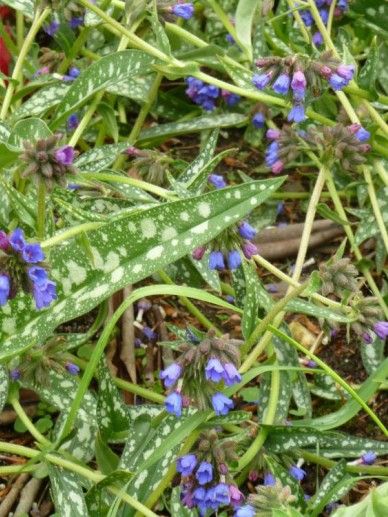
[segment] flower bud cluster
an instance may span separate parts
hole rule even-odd
[[[252,242],[257,232],[247,221],[243,220],[236,225],[229,227],[209,243],[205,246],[201,246],[193,250],[192,257],[196,260],[201,260],[208,248],[211,250],[209,256],[209,269],[221,271],[225,269],[234,270],[241,266],[243,256],[248,260],[258,253],[258,247]],[[224,188],[227,184],[223,176],[216,174],[211,174],[208,179],[209,183],[217,189]]]
[[[334,260],[331,262],[320,264],[320,275],[322,282],[322,286],[321,291],[324,296],[331,294],[334,294],[340,298],[342,298],[346,293],[358,291],[358,281],[357,283],[358,272],[357,268],[352,264],[349,258],[343,258],[338,260]]]
[[[251,494],[248,498],[247,505],[242,506],[236,510],[234,517],[248,517],[273,515],[273,510],[288,510],[290,505],[296,501],[296,497],[291,492],[291,488],[288,486],[283,486],[279,479],[275,479],[274,483],[259,485],[256,488],[257,494]]]
[[[388,336],[388,321],[382,321],[382,312],[377,300],[375,297],[367,297],[363,298],[361,297],[355,301],[352,305],[358,314],[358,318],[356,322],[351,323],[351,329],[368,344],[373,342],[376,334],[380,339],[385,340]]]
[[[75,174],[75,169],[73,163],[76,153],[73,147],[67,145],[60,147],[56,147],[61,138],[60,134],[50,136],[46,139],[41,139],[34,143],[24,142],[24,151],[21,155],[21,159],[27,164],[26,168],[22,174],[23,177],[33,176],[36,180],[44,180],[47,187],[51,189],[56,182],[64,186],[66,185],[66,174]]]
[[[208,335],[200,344],[191,343],[184,343],[179,347],[180,355],[176,360],[165,369],[160,372],[160,376],[166,388],[170,390],[165,401],[165,406],[167,411],[179,417],[182,413],[182,408],[192,405],[203,410],[212,408],[217,415],[226,415],[234,406],[233,401],[220,391],[223,386],[229,386],[241,382],[241,376],[238,371],[239,359],[238,342],[231,339],[226,335],[221,338],[215,337],[214,333],[209,331]]]
[[[256,61],[256,66],[261,69],[261,73],[253,75],[252,84],[261,91],[270,85],[276,94],[292,97],[292,108],[287,117],[289,122],[301,123],[305,118],[305,98],[309,93],[315,97],[325,88],[324,80],[335,91],[342,89],[350,82],[354,75],[355,69],[353,65],[344,65],[329,52],[325,52],[316,60],[311,60],[305,56],[295,55],[283,58],[276,56],[261,58]]]
[[[55,282],[49,279],[46,267],[43,262],[46,257],[39,243],[30,243],[26,242],[23,230],[17,227],[12,233],[8,235],[4,232],[0,230],[0,305],[5,305],[7,301],[15,296],[19,290],[30,293],[31,292],[35,301],[36,308],[41,309],[49,306],[53,300],[57,298]]]
[[[217,431],[213,430],[200,437],[196,450],[177,459],[177,470],[181,475],[181,496],[182,504],[191,509],[196,507],[203,516],[208,510],[216,511],[221,507],[231,505],[235,507],[241,504],[244,498],[238,487],[234,484],[233,479],[230,475],[227,463],[238,459],[234,451],[235,443],[231,440],[219,440]]]
[[[312,39],[315,45],[319,46],[323,44],[323,39],[322,35],[316,27],[312,16],[310,10],[301,10],[300,15],[306,27],[310,27],[313,32]],[[333,0],[315,0],[315,4],[318,6],[320,16],[324,24],[327,25],[329,17],[329,10],[331,3],[332,5]],[[334,16],[337,18],[341,16],[347,10],[348,6],[348,0],[338,0],[335,7],[334,12]],[[296,1],[294,6],[298,6],[298,2]]]
[[[221,98],[229,106],[233,106],[240,101],[240,96],[212,85],[207,84],[200,80],[193,77],[189,77],[185,80],[187,87],[185,91],[188,97],[196,104],[202,107],[206,111],[213,111],[216,107],[217,99]]]
[[[283,169],[286,163],[295,160],[299,153],[306,149],[306,145],[313,151],[320,156],[323,163],[329,163],[335,161],[340,164],[344,170],[350,172],[366,161],[365,155],[370,149],[370,145],[365,142],[370,138],[370,133],[361,126],[357,124],[353,124],[349,126],[344,126],[340,123],[332,127],[320,126],[311,126],[305,131],[297,131],[292,127],[286,126],[281,130],[268,129],[267,134],[267,138],[272,141],[267,148],[265,154],[265,159],[266,163],[271,169],[274,174],[279,174]]]

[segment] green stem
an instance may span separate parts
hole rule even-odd
[[[59,74],[64,74],[67,70],[74,58],[78,55],[89,36],[91,28],[89,27],[82,27],[81,31],[76,39],[73,44],[68,54],[59,66],[57,70]]]
[[[93,100],[89,106],[79,124],[71,137],[69,141],[69,145],[75,147],[77,143],[84,131],[88,125],[103,96],[105,92],[100,90],[95,96]]]
[[[298,27],[302,34],[304,39],[305,39],[306,43],[311,43],[311,38],[309,33],[303,21],[299,12],[299,9],[295,9],[294,2],[294,0],[287,0],[287,3],[298,25]]]
[[[45,438],[34,425],[25,412],[18,399],[16,398],[11,398],[9,401],[19,418],[30,433],[39,443],[46,447],[50,447],[52,445],[50,441]]]
[[[50,248],[74,237],[82,233],[95,230],[106,224],[101,222],[88,222],[72,227],[54,235],[54,236],[42,242],[41,243],[41,247],[46,250]]]
[[[388,431],[384,425],[378,417],[347,382],[323,361],[308,349],[289,336],[272,325],[268,325],[268,329],[274,334],[280,338],[293,346],[298,350],[311,359],[319,366],[346,391],[347,391],[354,400],[359,404],[378,426],[387,437],[388,435]]]
[[[374,166],[378,173],[385,186],[388,186],[388,174],[384,167],[384,166],[381,160],[377,160],[374,162]]]
[[[350,473],[363,474],[375,476],[388,476],[388,467],[386,467],[375,465],[371,466],[363,465],[347,465],[345,469]],[[307,451],[302,450],[297,453],[307,461],[312,462],[316,464],[321,465],[328,469],[330,469],[336,465],[337,463],[334,461],[314,453]]]
[[[6,118],[12,99],[15,89],[15,83],[21,75],[23,67],[24,61],[28,53],[37,33],[50,12],[50,8],[46,8],[40,13],[39,9],[37,9],[33,22],[20,50],[12,75],[12,80],[9,82],[0,113],[0,120],[4,120]]]
[[[45,223],[46,201],[46,187],[44,178],[39,178],[38,182],[37,195],[37,236],[39,240],[44,239],[45,235]]]
[[[337,4],[337,0],[333,0],[330,5],[329,12],[328,20],[327,25],[327,31],[330,37],[331,33],[332,27],[335,10],[336,4]]]
[[[268,428],[261,428],[256,437],[248,449],[241,457],[238,463],[237,472],[239,472],[252,462],[253,459],[255,458],[265,442],[268,434]]]
[[[388,254],[388,237],[387,228],[382,215],[381,212],[376,194],[370,172],[368,168],[364,166],[364,175],[367,183],[368,191],[369,196],[378,227],[379,227],[380,233],[384,243],[386,250]]]

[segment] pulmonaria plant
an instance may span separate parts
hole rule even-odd
[[[354,66],[342,64],[339,60],[333,57],[331,52],[324,52],[314,61],[307,56],[301,55],[288,56],[284,58],[275,56],[261,58],[256,61],[256,66],[261,69],[261,74],[254,74],[252,80],[253,85],[260,90],[270,86],[275,93],[292,98],[292,108],[288,115],[288,121],[298,123],[302,122],[306,119],[305,110],[305,100],[307,96],[316,97],[329,85],[334,90],[341,90],[350,82],[353,77],[355,70]]]
[[[234,482],[232,477],[229,473],[228,463],[238,460],[235,450],[235,444],[232,440],[219,438],[218,434],[214,429],[200,437],[196,449],[188,454],[177,459],[176,468],[181,475],[181,500],[183,505],[191,509],[196,507],[201,515],[205,515],[208,511],[213,512],[224,506],[239,506],[243,501],[244,497]]]
[[[36,181],[44,181],[47,188],[51,189],[55,183],[66,186],[66,174],[75,174],[76,170],[72,164],[76,155],[74,148],[68,145],[57,147],[62,135],[57,134],[51,136],[46,139],[41,139],[34,143],[26,141],[23,144],[25,149],[20,158],[27,164],[22,174],[23,177],[33,176]]]
[[[180,417],[182,413],[182,408],[192,405],[202,410],[212,408],[217,415],[226,415],[234,406],[233,401],[221,392],[223,386],[230,386],[240,382],[241,378],[238,369],[240,357],[239,350],[240,341],[232,340],[227,334],[221,338],[216,338],[213,332],[209,331],[208,335],[200,344],[190,343],[184,343],[179,347],[180,355],[176,360],[160,373],[160,377],[164,383],[165,387],[170,390],[165,401],[166,411]]]
[[[310,126],[304,131],[297,131],[294,127],[284,126],[281,130],[269,129],[266,136],[271,142],[265,153],[265,160],[267,165],[275,175],[283,170],[286,163],[295,160],[299,154],[309,150],[317,154],[321,162],[328,165],[337,163],[347,172],[355,172],[358,166],[366,162],[365,154],[370,150],[370,145],[365,142],[370,138],[370,133],[357,123],[347,126],[339,124],[332,127],[320,126]]]
[[[28,243],[25,239],[23,229],[17,228],[8,236],[4,231],[0,231],[0,305],[5,305],[9,299],[13,298],[21,290],[27,293],[32,293],[37,310],[47,307],[57,298],[56,289],[56,284],[48,277],[47,267],[44,263],[45,255],[39,243]]]
[[[193,77],[188,77],[185,81],[187,86],[185,93],[194,103],[202,107],[206,111],[213,111],[216,107],[217,100],[221,98],[225,102],[227,106],[233,106],[240,101],[240,96],[210,84],[206,84],[202,81]]]
[[[311,29],[312,33],[312,39],[313,43],[317,46],[321,46],[323,43],[323,39],[322,35],[317,28],[315,24],[314,19],[310,11],[304,9],[299,11],[303,22],[305,26]],[[323,23],[327,25],[329,17],[329,9],[334,0],[315,0],[315,4],[319,9],[319,13]],[[348,0],[337,0],[334,11],[334,17],[339,19],[348,8]],[[301,4],[295,0],[295,6],[297,7]]]

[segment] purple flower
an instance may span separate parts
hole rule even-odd
[[[192,3],[178,3],[171,7],[171,11],[175,16],[188,20],[193,17],[194,11],[194,7]]]
[[[268,129],[266,133],[266,137],[270,140],[276,140],[281,136],[281,132],[279,130],[275,129]]]
[[[216,507],[224,505],[228,505],[230,503],[230,499],[229,486],[225,483],[220,483],[214,487],[210,495],[208,490],[208,498],[210,503],[215,505]]]
[[[212,270],[221,270],[225,268],[224,257],[221,251],[212,251],[209,256],[209,268]]]
[[[338,0],[337,5],[338,8],[345,11],[348,7],[348,0]]]
[[[150,327],[146,326],[142,329],[143,334],[148,340],[152,341],[157,339],[157,335]]]
[[[23,249],[22,252],[22,256],[24,261],[28,263],[38,263],[44,260],[45,259],[45,255],[39,243],[34,243],[30,244],[26,244]]]
[[[347,81],[351,81],[353,77],[355,72],[355,68],[354,65],[348,65],[342,64],[338,66],[335,73]]]
[[[293,75],[291,83],[291,87],[294,93],[298,93],[302,95],[304,95],[307,84],[307,82],[304,74],[302,70],[297,70]]]
[[[303,9],[300,13],[300,15],[304,23],[307,27],[310,27],[313,23],[314,21],[310,11],[304,10]]]
[[[333,73],[329,78],[329,83],[333,90],[336,91],[342,90],[348,83],[344,78],[340,76],[336,73]]]
[[[195,248],[192,253],[192,258],[196,260],[201,260],[203,257],[206,251],[206,247],[202,246]]]
[[[274,174],[279,174],[284,168],[284,163],[282,160],[278,160],[272,165],[271,170]]]
[[[226,415],[232,408],[233,410],[234,405],[233,401],[221,393],[217,392],[212,397],[212,405],[215,412],[218,416],[222,415]]]
[[[268,72],[261,74],[254,74],[252,81],[253,84],[257,89],[262,90],[268,85],[271,80],[272,76],[272,73]]]
[[[257,112],[252,118],[252,122],[253,126],[257,129],[263,128],[265,124],[265,117],[263,113],[261,112]]]
[[[388,322],[386,321],[379,321],[373,326],[374,330],[377,335],[381,340],[385,340],[388,336]]]
[[[180,417],[182,413],[182,396],[177,392],[172,392],[166,397],[165,402],[165,407],[168,413],[174,414],[178,417]]]
[[[290,84],[290,78],[288,74],[284,73],[283,73],[278,76],[272,87],[275,92],[282,95],[286,95],[288,93]]]
[[[251,242],[248,241],[243,244],[242,249],[245,256],[249,261],[253,256],[258,254],[258,249],[256,245]]]
[[[232,303],[231,304],[235,302],[235,297],[230,295],[228,295],[226,296],[226,300],[228,303]]]
[[[64,80],[62,81],[69,82],[75,80],[80,74],[80,70],[76,67],[71,67],[68,72],[68,74],[64,75],[62,79]]]
[[[75,156],[75,152],[73,147],[67,145],[57,149],[55,152],[55,158],[58,163],[67,166],[71,166],[73,162]]]
[[[373,465],[376,460],[377,456],[374,452],[370,451],[362,455],[361,458],[362,464],[367,465]]]
[[[6,250],[9,246],[10,244],[9,239],[7,235],[4,231],[0,231],[0,249],[2,250]]]
[[[41,286],[36,284],[33,287],[33,295],[35,300],[35,304],[37,309],[41,309],[49,306],[53,300],[57,299],[56,287],[56,283],[48,279],[47,282]]]
[[[362,335],[362,337],[365,343],[367,344],[371,344],[373,342],[373,338],[370,333],[366,332],[365,331]]]
[[[69,362],[67,362],[65,366],[67,371],[72,375],[75,376],[79,374],[80,370],[80,369],[76,364]]]
[[[0,306],[2,306],[6,304],[9,298],[11,285],[10,283],[10,279],[7,275],[3,274],[0,274]]]
[[[328,20],[329,13],[327,9],[320,9],[319,12],[321,18],[324,24],[326,24]]]
[[[228,43],[233,44],[235,43],[235,41],[232,35],[231,34],[227,34],[225,38]]]
[[[223,176],[222,175],[214,174],[210,174],[208,177],[208,181],[215,187],[218,189],[219,189],[223,188],[227,186],[227,184]]]
[[[17,368],[15,368],[10,371],[10,376],[11,380],[16,381],[20,379],[21,377],[21,371]]]
[[[244,239],[251,240],[254,238],[257,232],[256,229],[251,226],[248,222],[244,221],[238,225],[238,229],[240,234]]]
[[[296,465],[292,465],[289,469],[289,474],[298,481],[302,481],[306,475],[306,472],[301,468]]]
[[[72,114],[68,117],[66,126],[68,131],[69,131],[73,130],[77,128],[79,124],[79,119],[77,114],[75,113],[73,114]]]
[[[212,481],[213,477],[213,467],[211,463],[204,461],[202,461],[197,470],[195,475],[200,485],[203,485],[208,483]]]
[[[241,382],[241,376],[240,374],[233,363],[225,363],[224,366],[224,372],[223,377],[226,385],[230,386],[237,383]]]
[[[238,95],[227,90],[222,89],[221,91],[221,95],[225,102],[228,106],[232,106],[236,105],[240,100],[242,98]]]
[[[206,512],[207,506],[205,503],[206,499],[207,493],[206,489],[202,487],[197,487],[194,491],[192,495],[192,501],[193,501],[195,505],[197,505],[203,514]]]
[[[193,454],[188,454],[177,458],[176,463],[176,468],[177,472],[181,474],[183,476],[187,476],[191,475],[193,471],[197,464],[197,459],[195,455]]]
[[[42,286],[47,282],[48,278],[47,271],[43,268],[39,266],[32,266],[28,271],[28,275],[31,280],[34,284],[38,286]]]
[[[204,83],[200,80],[193,77],[187,77],[185,81],[188,86],[185,92],[188,96],[190,99],[194,100],[196,96],[197,96],[199,91],[202,87]]]
[[[276,484],[276,480],[272,473],[268,472],[264,474],[264,480],[263,482],[264,486],[273,486]]]
[[[213,85],[205,85],[200,88],[199,93],[200,95],[204,95],[215,99],[219,97],[220,92],[219,88]]]
[[[299,103],[295,104],[294,104],[291,110],[288,115],[287,120],[291,122],[295,122],[297,123],[301,122],[305,120],[305,114],[304,105]]]
[[[224,375],[224,367],[218,358],[210,358],[205,368],[205,375],[206,379],[211,381],[215,383],[217,383],[221,381]]]
[[[84,22],[84,21],[83,17],[72,17],[69,22],[69,25],[71,29],[75,29],[82,25]]]
[[[10,236],[9,241],[11,245],[12,248],[16,251],[21,252],[26,244],[23,230],[19,228],[16,228],[12,233]]]
[[[174,385],[181,375],[182,371],[182,370],[181,366],[177,363],[173,363],[170,365],[164,370],[160,372],[159,376],[164,382],[165,388],[169,388]]]
[[[267,148],[265,154],[265,161],[268,166],[271,167],[278,159],[279,144],[275,141],[273,141]]]
[[[323,43],[323,39],[322,34],[318,31],[317,31],[313,34],[312,39],[313,43],[317,46],[321,46]]]
[[[50,36],[53,37],[56,33],[58,30],[60,26],[60,24],[59,22],[54,20],[48,25],[44,27],[44,31]]]
[[[241,265],[241,256],[239,251],[237,250],[230,250],[228,254],[227,260],[228,262],[228,266],[230,270],[234,270],[238,269]]]
[[[256,510],[250,505],[245,505],[236,509],[235,514],[234,512],[234,517],[254,517],[256,514]]]
[[[229,485],[230,503],[234,506],[239,505],[243,502],[244,498],[243,494],[242,493],[238,488],[237,486],[233,485]]]

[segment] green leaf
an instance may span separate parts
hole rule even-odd
[[[9,376],[8,369],[4,366],[0,366],[0,412],[2,412],[8,397],[9,380]]]
[[[68,471],[60,467],[47,463],[48,470],[51,484],[51,492],[55,507],[56,512],[62,517],[79,515],[84,517],[88,517],[88,513],[81,484],[80,483],[80,478],[77,474]]]
[[[248,51],[250,58],[252,55],[252,36],[251,38],[253,20],[255,12],[257,8],[260,3],[258,0],[239,0],[236,11],[235,18],[235,26],[237,35],[239,40],[244,46]]]
[[[374,214],[372,210],[368,210],[368,212],[363,216],[355,234],[355,241],[357,245],[372,237],[373,237],[379,233],[379,228],[376,222]],[[388,187],[383,187],[377,194],[378,203],[382,214],[384,223],[388,225]]]
[[[384,359],[384,354],[385,342],[376,336],[372,343],[368,344],[360,343],[360,350],[364,367],[368,374],[375,372],[378,367]]]
[[[218,139],[219,133],[219,128],[216,128],[207,133],[202,133],[207,137],[204,139],[204,143],[198,156],[192,161],[179,178],[179,182],[183,184],[189,184],[200,172],[206,164],[210,162],[214,154],[216,147]]]
[[[246,116],[238,113],[226,113],[228,114],[211,115],[206,115],[189,120],[185,120],[181,122],[174,122],[160,125],[146,129],[141,132],[137,142],[143,144],[150,142],[157,139],[164,140],[172,136],[177,135],[198,132],[204,130],[241,125],[247,122],[248,120]]]
[[[233,281],[236,291],[239,291],[239,302],[243,308],[242,328],[242,332],[245,339],[249,337],[253,331],[257,323],[258,313],[258,300],[257,277],[256,267],[253,263],[244,261],[242,267],[233,272]],[[236,288],[236,282],[240,286]]]
[[[44,88],[42,88],[32,95],[12,113],[11,120],[18,120],[26,117],[37,116],[35,117],[41,116],[51,108],[59,104],[66,94],[70,87],[67,83],[59,81]]]
[[[119,461],[119,457],[112,451],[106,442],[102,437],[100,433],[97,433],[96,439],[95,450],[96,459],[99,469],[103,474],[108,475],[117,469]]]
[[[332,220],[333,221],[341,225],[349,225],[349,222],[342,219],[338,216],[337,212],[336,212],[329,207],[326,203],[318,203],[317,207],[317,211],[323,218]]]
[[[190,509],[186,507],[182,504],[180,496],[181,492],[180,486],[174,487],[171,492],[170,507],[171,517],[198,517],[197,509]]]
[[[40,139],[44,139],[52,135],[51,131],[43,120],[36,118],[29,118],[17,122],[11,131],[7,143],[7,147],[12,151],[21,151],[24,149],[23,144],[24,141],[34,142]]]
[[[385,517],[388,506],[388,481],[377,487],[372,487],[366,497],[357,504],[346,507],[340,507],[331,515],[334,517]]]
[[[7,327],[2,326],[3,336],[0,349],[0,360],[13,356],[37,342],[41,342],[59,325],[89,311],[113,293],[127,285],[138,281],[189,253],[196,247],[206,243],[228,226],[237,222],[271,195],[284,182],[284,177],[262,181],[252,182],[242,185],[212,192],[187,200],[165,203],[110,223],[87,233],[94,262],[93,266],[84,248],[75,240],[62,243],[60,247],[52,249],[48,260],[51,267],[51,276],[57,282],[58,300],[48,311],[34,311],[31,296],[20,294],[0,310],[0,314],[5,314],[8,320]]]
[[[98,105],[97,110],[102,117],[102,121],[107,134],[112,137],[115,143],[117,143],[119,138],[119,132],[115,110],[108,103],[102,102]]]
[[[378,76],[380,55],[379,54],[379,47],[377,46],[376,37],[375,37],[372,42],[367,55],[367,59],[358,76],[357,82],[360,87],[366,90],[372,94],[377,98],[376,87],[376,83]]]
[[[56,114],[55,127],[57,127],[66,116],[75,111],[82,105],[92,96],[99,91],[107,88],[112,85],[129,77],[144,73],[149,67],[154,60],[153,58],[143,52],[136,50],[123,50],[103,57],[83,71],[78,78],[74,81],[59,105]]]
[[[114,162],[118,155],[128,148],[129,144],[125,143],[119,143],[117,144],[111,144],[93,148],[80,155],[74,162],[74,166],[81,171],[90,172],[96,172],[107,169]]]

